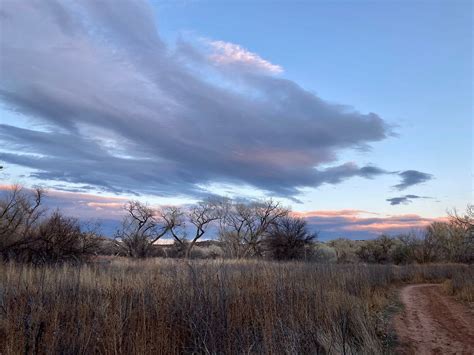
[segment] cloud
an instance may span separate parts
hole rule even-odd
[[[208,41],[208,44],[213,48],[214,52],[210,57],[211,61],[219,65],[236,65],[246,67],[250,69],[256,69],[271,73],[282,73],[283,69],[281,66],[273,64],[266,60],[262,59],[259,55],[255,54],[236,44],[223,41]]]
[[[408,232],[414,229],[424,228],[434,221],[444,221],[446,218],[427,218],[414,214],[382,216],[372,212],[357,210],[336,210],[332,211],[310,211],[302,213],[293,213],[306,219],[310,228],[315,231],[319,231],[321,239],[325,240],[342,237],[354,239],[363,239],[375,237],[383,233],[396,234]]]
[[[315,211],[297,212],[291,212],[294,216],[303,218],[320,217],[351,217],[363,215],[367,214],[372,215],[379,215],[375,213],[362,210],[352,209],[345,209],[343,210],[319,210]]]
[[[303,187],[316,187],[326,183],[336,184],[355,176],[371,178],[388,172],[373,166],[359,166],[353,162],[338,162],[338,154],[347,149],[358,149],[384,139],[391,133],[390,127],[375,113],[363,114],[346,106],[329,103],[291,81],[274,75],[281,68],[234,44],[213,40],[214,56],[184,41],[176,50],[166,44],[159,35],[153,10],[148,3],[137,1],[86,0],[74,2],[34,2],[2,1],[2,35],[0,39],[0,60],[1,64],[0,101],[17,117],[28,116],[29,129],[6,122],[0,126],[0,160],[31,169],[31,178],[58,184],[88,186],[115,193],[144,193],[164,196],[183,195],[199,198],[210,193],[201,187],[214,183],[247,185],[275,195],[293,198]],[[403,176],[402,186],[413,184],[413,179]]]
[[[407,170],[402,172],[398,173],[402,180],[399,184],[395,185],[394,187],[399,190],[403,190],[411,186],[425,182],[430,180],[434,177],[430,174],[429,174],[414,170]]]
[[[408,194],[410,195],[408,195],[397,197],[386,199],[386,201],[390,202],[391,205],[410,204],[414,199],[430,199],[430,197],[414,195]]]

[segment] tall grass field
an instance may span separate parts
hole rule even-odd
[[[121,258],[79,266],[47,266],[35,267],[10,263],[0,264],[0,354],[166,354],[197,353],[228,354],[261,353],[377,354],[390,351],[384,341],[385,331],[381,315],[390,301],[391,290],[401,283],[418,282],[445,282],[447,292],[472,302],[474,273],[473,267],[456,264],[440,264],[403,266],[354,264],[347,265],[294,262],[282,263],[250,260],[194,261],[163,259],[152,259],[136,261]]]

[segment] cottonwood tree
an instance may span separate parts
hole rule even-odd
[[[317,237],[317,233],[310,233],[307,226],[307,222],[303,219],[289,216],[285,216],[281,218],[278,218],[276,222],[272,224],[266,237],[265,238],[265,243],[266,249],[272,258],[278,260],[301,259],[310,256],[311,252],[310,248]]]
[[[281,206],[281,204],[270,199],[270,200],[245,203],[235,202],[227,199],[225,213],[221,219],[219,236],[221,240],[224,244],[225,248],[233,254],[231,256],[239,258],[250,256],[262,256],[262,250],[261,245],[271,226],[277,222],[277,220],[288,215],[289,210]]]
[[[44,195],[44,191],[40,188],[36,188],[31,190],[22,187],[18,185],[13,185],[5,197],[0,200],[0,252],[4,260],[8,259],[20,249],[24,247],[28,244],[34,242],[33,230],[43,215],[45,211],[41,206]]]
[[[203,237],[203,236],[214,223],[222,218],[224,213],[224,205],[222,201],[217,199],[211,199],[199,202],[186,209],[173,208],[169,209],[163,214],[163,218],[168,222],[173,221],[176,223],[170,224],[170,232],[173,237],[180,248],[185,251],[185,257],[189,258],[191,252],[197,241]],[[193,232],[191,241],[187,239],[186,228],[186,221],[193,226]]]
[[[120,229],[115,234],[116,245],[128,256],[139,258],[148,256],[154,243],[167,234],[173,227],[174,220],[170,221],[163,218],[163,214],[138,201],[129,201],[124,207],[126,214],[123,219]]]

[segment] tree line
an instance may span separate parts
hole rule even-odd
[[[115,245],[124,254],[131,257],[146,257],[150,255],[156,242],[160,239],[166,237],[172,237],[176,247],[185,258],[189,258],[192,251],[196,244],[212,228],[217,235],[220,244],[225,250],[227,256],[232,258],[263,257],[265,253],[276,259],[288,259],[301,257],[303,253],[308,252],[310,244],[316,239],[317,235],[309,231],[305,220],[290,216],[290,210],[274,200],[268,200],[245,202],[239,202],[226,198],[204,200],[191,206],[181,207],[170,207],[152,208],[147,205],[137,201],[130,201],[125,205],[126,214],[115,236]]]
[[[136,258],[143,258],[156,255],[157,243],[162,238],[173,239],[173,257],[191,258],[198,243],[207,236],[217,236],[216,241],[220,252],[217,256],[231,258],[267,258],[279,260],[300,259],[321,261],[383,263],[396,263],[461,262],[471,264],[474,260],[474,208],[471,204],[463,215],[453,212],[446,222],[434,222],[424,230],[391,237],[385,236],[366,241],[355,241],[340,239],[324,243],[317,241],[317,234],[309,230],[306,220],[293,216],[290,209],[273,200],[239,201],[226,198],[215,198],[182,207],[173,206],[153,207],[138,201],[130,201],[124,205],[125,214],[112,240],[102,237],[92,225],[85,227],[77,219],[65,216],[59,210],[49,211],[43,206],[44,190],[37,188],[33,190],[15,186],[0,199],[0,257],[5,261],[11,260],[36,264],[66,262],[81,262],[93,256],[106,253]]]

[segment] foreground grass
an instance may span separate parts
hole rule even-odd
[[[76,267],[68,266],[36,268],[12,264],[0,265],[0,354],[35,353],[87,354],[96,353],[113,354],[200,353],[379,353],[384,351],[380,315],[387,303],[390,290],[395,284],[403,282],[440,282],[451,279],[449,291],[468,299],[472,296],[473,268],[462,265],[393,266],[373,265],[327,265],[303,263],[277,263],[258,261],[202,261],[190,262],[162,259],[135,262],[126,260]]]

